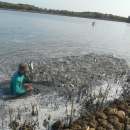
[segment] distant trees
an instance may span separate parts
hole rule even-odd
[[[5,2],[1,2],[0,0],[0,8],[8,9],[12,9],[23,10],[36,11],[40,11],[41,9],[32,5],[24,4],[14,4]],[[43,9],[42,8],[42,10],[43,10]]]
[[[130,23],[130,15],[127,20],[128,23]]]
[[[36,7],[32,5],[24,4],[14,4],[5,2],[1,2],[0,0],[0,8],[9,9],[13,9],[26,11],[30,11],[42,13],[47,13],[54,14],[63,15],[70,16],[79,17],[88,18],[92,18],[106,20],[118,21],[123,22],[129,22],[130,24],[130,15],[128,18],[114,15],[112,14],[104,14],[97,12],[76,12],[64,10],[47,9],[45,7],[44,9],[42,8]]]

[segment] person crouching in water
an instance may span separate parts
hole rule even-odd
[[[29,70],[28,65],[25,63],[20,63],[18,69],[14,74],[11,80],[10,85],[10,91],[12,95],[21,95],[32,91],[35,89],[33,87],[29,87],[25,89],[22,89],[24,80],[25,80],[25,76],[27,80],[31,82],[31,80],[29,76],[27,74]]]

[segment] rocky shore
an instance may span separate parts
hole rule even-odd
[[[117,99],[113,102],[107,107],[103,109],[98,110],[91,113],[82,115],[79,119],[73,121],[73,124],[69,125],[63,125],[61,121],[58,121],[54,123],[52,127],[53,129],[54,130],[130,130],[130,99],[128,98],[127,100],[123,101]]]

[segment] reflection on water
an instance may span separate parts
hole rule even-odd
[[[27,62],[31,60],[35,60],[54,57],[62,57],[68,55],[79,55],[90,52],[107,53],[116,55],[120,57],[123,57],[129,61],[130,61],[130,37],[129,39],[130,33],[130,24],[120,22],[116,22],[100,20],[89,19],[72,17],[61,16],[42,14],[22,12],[0,10],[0,19],[1,17],[0,24],[0,76],[1,80],[8,79],[14,70],[16,69],[19,62],[23,61]],[[96,24],[94,27],[90,24],[95,20]]]

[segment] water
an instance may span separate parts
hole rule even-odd
[[[85,53],[94,52],[112,54],[121,57],[125,58],[129,63],[130,59],[130,24],[126,23],[109,21],[89,19],[72,17],[43,14],[23,12],[10,11],[4,10],[0,10],[0,81],[7,79],[9,79],[13,72],[17,69],[18,63],[23,61],[28,62],[33,59],[33,60],[37,60],[46,58],[61,57],[69,55],[80,55]],[[97,23],[94,27],[91,25],[94,20]]]

